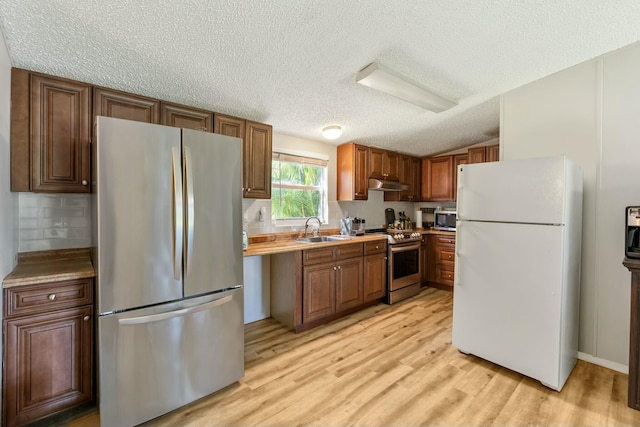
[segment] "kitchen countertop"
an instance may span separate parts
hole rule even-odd
[[[243,251],[244,257],[267,255],[311,249],[322,247],[335,246],[353,243],[359,243],[380,240],[386,240],[386,235],[382,234],[367,234],[360,236],[355,236],[347,240],[332,241],[313,243],[306,243],[295,241],[296,234],[287,233],[282,240],[275,234],[269,235],[268,239],[260,236],[249,236],[249,245],[247,250]],[[417,229],[423,234],[434,234],[455,236],[455,232],[426,229]]]
[[[55,282],[69,280],[84,278],[91,278],[95,277],[95,271],[91,260],[89,248],[84,248],[80,249],[71,249],[29,252],[18,253],[18,263],[11,273],[5,277],[2,283],[3,288],[43,283]]]

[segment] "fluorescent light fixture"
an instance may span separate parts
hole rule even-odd
[[[397,98],[408,102],[434,112],[441,112],[457,105],[457,103],[433,92],[401,75],[374,62],[368,65],[360,71],[356,77],[356,82],[374,89],[384,92]]]
[[[339,138],[342,134],[342,130],[340,126],[336,125],[331,125],[333,126],[328,126],[322,129],[322,133],[323,137],[327,139],[332,140]]]

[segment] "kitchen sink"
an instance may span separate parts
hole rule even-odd
[[[340,241],[349,240],[353,238],[349,236],[313,236],[311,237],[304,237],[296,239],[296,241],[306,243],[316,243],[334,241]]]

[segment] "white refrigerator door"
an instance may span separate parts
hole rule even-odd
[[[457,220],[465,220],[533,223],[548,224],[564,224],[565,177],[566,157],[541,158],[462,165],[458,170]]]
[[[182,129],[182,136],[184,173],[185,215],[184,268],[184,296],[188,297],[231,287],[243,284],[242,226],[242,140],[235,138],[187,129]]]
[[[171,197],[176,190],[180,193],[182,182],[180,167],[180,129],[114,118],[97,117],[97,140],[94,148],[95,212],[97,223],[97,236],[94,236],[97,249],[98,312],[103,313],[164,302],[182,298],[182,244],[173,245],[176,236],[182,241],[181,224],[174,224],[173,217],[181,213],[175,210],[180,194]]]
[[[564,226],[554,226],[476,222],[461,222],[457,230],[454,295],[453,325],[452,344],[465,353],[470,353],[538,380],[557,391],[563,384],[559,384],[561,325],[561,311],[563,280],[562,238]]]

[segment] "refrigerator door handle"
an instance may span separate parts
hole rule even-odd
[[[229,295],[222,298],[195,306],[187,308],[161,313],[136,317],[119,319],[118,322],[121,325],[131,325],[146,324],[177,317],[184,316],[206,310],[223,305],[232,301],[234,295]]]
[[[462,241],[461,237],[463,233],[460,232],[463,226],[463,222],[458,220],[456,226],[456,233],[455,252],[454,275],[454,286],[461,286],[460,270],[461,256],[461,247]]]
[[[185,277],[191,277],[192,271],[193,249],[194,227],[194,212],[195,204],[193,188],[193,177],[191,155],[190,147],[184,146],[184,165],[185,175],[184,182],[186,194],[185,197],[186,223],[185,243],[186,257],[186,270]]]
[[[183,188],[180,155],[179,149],[175,146],[172,150],[172,166],[173,192],[172,196],[173,210],[172,221],[173,255],[173,262],[174,280],[181,280],[182,270],[183,232]]]
[[[458,190],[464,188],[464,167],[461,165],[459,165],[457,180],[457,188],[455,189],[456,193],[456,216],[457,220],[463,219],[461,213],[463,212],[462,207],[462,198],[458,197],[459,192]]]

